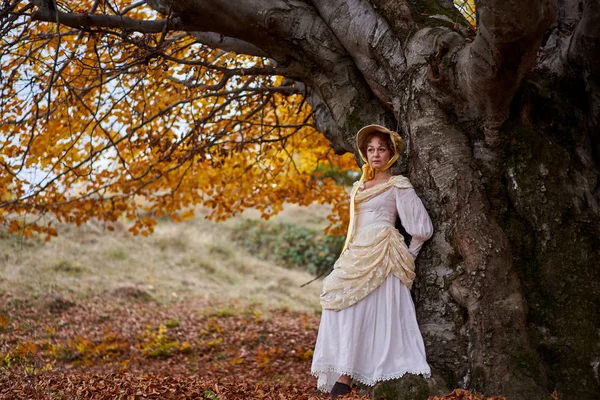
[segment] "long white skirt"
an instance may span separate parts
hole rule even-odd
[[[334,384],[342,374],[351,376],[355,380],[367,385],[372,386],[381,381],[399,378],[406,373],[420,374],[430,378],[431,371],[427,363],[423,340],[417,323],[414,305],[408,288],[396,277],[390,274],[378,288],[358,303],[341,311],[323,310],[313,357],[311,372],[318,377],[317,387],[322,391],[330,392]]]

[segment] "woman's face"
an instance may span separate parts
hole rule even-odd
[[[385,166],[392,156],[391,151],[387,146],[384,140],[383,140],[377,136],[374,136],[368,141],[366,150],[367,152],[367,160],[370,166],[374,168],[381,168]]]

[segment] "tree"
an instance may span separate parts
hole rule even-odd
[[[434,220],[437,233],[424,249],[417,265],[419,279],[414,294],[431,365],[450,386],[462,385],[472,389],[516,399],[544,399],[556,387],[562,399],[593,399],[598,395],[600,275],[596,259],[600,251],[600,88],[600,7],[597,0],[477,1],[476,32],[449,0],[252,0],[227,2],[211,0],[148,0],[125,7],[106,2],[69,4],[38,0],[31,3],[6,0],[2,13],[4,30],[43,20],[49,45],[67,34],[89,44],[89,53],[131,79],[158,65],[171,72],[171,63],[207,67],[204,85],[211,90],[235,90],[221,83],[234,67],[240,85],[278,93],[299,93],[310,104],[316,128],[328,139],[336,154],[355,153],[353,135],[362,126],[377,122],[400,131],[408,145],[398,171],[408,175],[422,197]],[[235,65],[214,64],[220,53],[186,53],[190,38],[209,47],[265,59],[264,64],[254,59]],[[144,151],[152,140],[164,146],[180,141],[149,133],[126,140],[132,154]],[[57,88],[52,80],[62,71],[48,68],[50,87],[31,101],[50,104]],[[70,54],[55,45],[48,50],[31,48],[31,53],[61,61]],[[188,94],[157,87],[146,96],[182,101]],[[170,75],[193,88],[199,78],[188,71]],[[254,86],[244,77],[284,76],[286,80],[265,80]],[[199,133],[189,133],[185,147],[195,153],[193,142],[202,138]],[[15,156],[21,150],[5,140],[3,153]],[[80,75],[78,85],[88,85],[92,93],[96,86]],[[27,32],[23,30],[11,43],[26,40]],[[145,3],[161,15],[137,8]],[[115,60],[95,47],[116,52]],[[22,74],[22,67],[14,67],[11,74]],[[120,126],[136,126],[125,118]],[[38,115],[52,114],[41,106]],[[209,137],[220,137],[218,128]],[[218,147],[212,147],[210,161]]]

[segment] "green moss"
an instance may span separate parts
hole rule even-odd
[[[511,354],[511,362],[512,370],[518,371],[517,375],[518,374],[529,376],[538,376],[541,371],[539,371],[539,359],[536,354],[521,353]]]
[[[222,308],[214,311],[207,315],[210,317],[230,317],[235,315],[235,313],[233,309],[229,307],[225,307],[227,308]]]
[[[169,320],[163,324],[168,328],[175,328],[180,326],[180,320],[177,318],[173,318]]]
[[[55,271],[62,274],[69,275],[78,275],[84,272],[84,268],[75,261],[70,260],[66,259],[61,259],[52,265],[50,268]]]
[[[453,27],[453,23],[448,22],[438,19],[430,18],[431,15],[442,15],[447,17],[456,22],[465,25],[469,24],[464,19],[464,18],[456,8],[447,9],[443,7],[435,0],[420,0],[418,1],[408,1],[408,5],[410,9],[414,21],[416,21],[419,25],[432,26],[445,26],[451,28]]]
[[[528,307],[527,321],[533,343],[537,343],[537,354],[511,354],[511,368],[534,377],[538,370],[538,355],[545,363],[549,381],[563,385],[563,390],[574,393],[576,398],[585,398],[582,394],[592,390],[593,372],[588,366],[595,350],[593,341],[588,340],[598,330],[597,306],[600,295],[596,285],[598,281],[597,260],[593,257],[600,247],[598,226],[585,208],[585,204],[574,197],[573,180],[587,169],[576,150],[588,139],[583,118],[587,108],[585,91],[581,83],[571,80],[560,80],[548,74],[535,73],[525,83],[512,105],[510,118],[502,129],[508,141],[505,182],[510,198],[508,210],[499,220],[511,243],[514,259],[514,267],[523,285]]]
[[[375,394],[373,397],[377,399],[396,399],[399,397],[399,393],[396,387],[395,387],[391,384],[386,384],[385,386],[379,387],[375,389]]]
[[[349,132],[356,132],[366,124],[361,120],[362,109],[360,104],[355,104],[353,109],[346,119],[347,124]]]
[[[123,260],[125,260],[129,258],[129,254],[127,250],[127,249],[120,247],[116,247],[106,250],[105,255],[108,259],[116,261]]]
[[[420,400],[427,399],[429,395],[429,387],[425,378],[411,374],[407,374],[397,380],[383,382],[377,385],[374,389],[374,395],[371,397],[377,399],[398,400]]]

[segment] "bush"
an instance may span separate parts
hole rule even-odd
[[[313,274],[319,274],[332,268],[335,261],[338,257],[344,244],[344,238],[342,237],[324,235],[323,233],[294,225],[282,223],[274,224],[259,220],[247,220],[237,226],[234,232],[234,240],[258,258],[267,259],[286,265],[290,265],[304,269]]]
[[[333,179],[337,185],[344,186],[352,186],[355,181],[359,179],[360,175],[360,171],[352,170],[341,170],[336,166],[329,164],[321,164],[315,171],[313,174],[313,177],[320,180],[323,180],[327,178]]]

